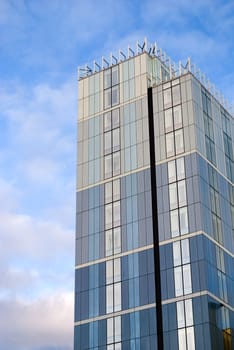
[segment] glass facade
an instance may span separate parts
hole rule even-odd
[[[75,310],[74,350],[97,349],[108,350],[137,349],[161,350],[159,338],[163,339],[163,350],[234,350],[234,246],[233,133],[234,129],[233,118],[196,79],[191,73],[170,80],[168,70],[160,60],[143,53],[80,80],[79,85],[77,199],[76,224]],[[149,129],[151,114],[153,119],[154,138]],[[152,183],[152,169],[156,169],[156,183]],[[160,266],[156,266],[155,252],[159,252]],[[156,207],[152,195],[152,191],[156,191]],[[153,152],[157,164],[152,164]],[[152,107],[148,101],[152,93]],[[152,75],[155,83],[152,87]]]

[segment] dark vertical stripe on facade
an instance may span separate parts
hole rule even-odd
[[[154,263],[155,279],[156,301],[156,308],[157,330],[157,334],[158,350],[163,350],[163,333],[162,310],[161,287],[160,267],[159,244],[159,239],[158,216],[157,202],[156,179],[156,164],[155,157],[154,126],[153,109],[153,105],[152,88],[148,88],[148,110],[149,132],[150,156],[151,182],[152,209],[153,238],[154,248]]]

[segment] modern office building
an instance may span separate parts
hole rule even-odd
[[[233,188],[234,170],[233,146],[234,136],[233,116],[222,97],[189,60],[185,66],[172,64],[170,59],[155,45],[148,47],[145,41],[143,46],[137,45],[135,51],[129,48],[126,55],[120,51],[118,57],[111,55],[108,60],[103,58],[101,64],[94,62],[92,69],[87,66],[79,69],[77,204],[75,288],[75,317],[74,350],[115,350],[234,350],[234,192]]]

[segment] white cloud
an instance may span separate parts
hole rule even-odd
[[[34,301],[27,301],[17,298],[16,299],[0,300],[0,313],[5,316],[0,318],[0,334],[1,344],[5,347],[3,348],[0,344],[0,350],[10,350],[14,349],[21,350],[30,350],[34,349],[47,350],[71,350],[73,341],[73,306],[74,302],[73,297],[73,293],[63,293],[57,294],[47,295]]]

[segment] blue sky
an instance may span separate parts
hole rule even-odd
[[[156,41],[175,61],[191,58],[230,101],[234,102],[234,44],[233,39],[234,17],[234,2],[221,0],[135,0],[104,0],[100,2],[93,0],[0,0],[0,199],[0,275],[0,350],[71,350],[73,339],[73,302],[75,195],[77,87],[77,66],[97,60],[113,51],[125,50],[128,44],[135,45],[136,40],[142,41],[145,36],[152,42]]]

